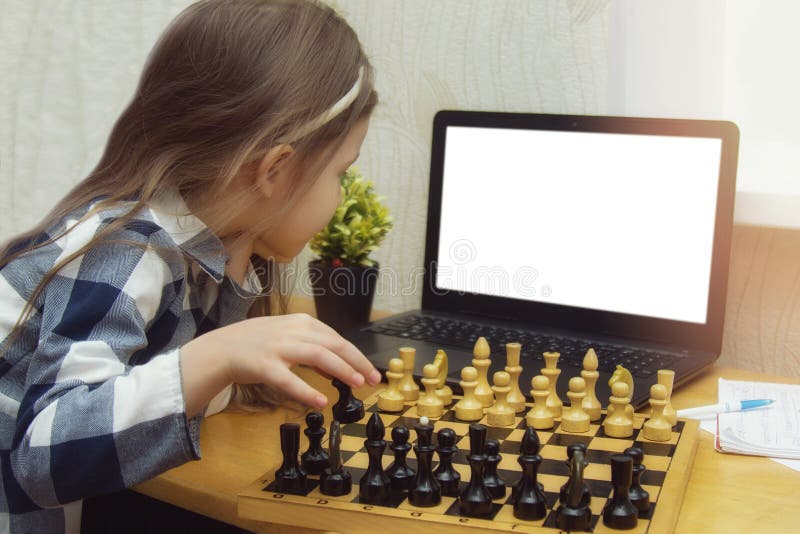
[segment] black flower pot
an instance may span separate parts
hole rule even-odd
[[[335,329],[340,333],[355,326],[366,324],[369,320],[378,274],[378,267],[347,266],[335,267],[328,263],[321,260],[314,260],[309,263],[309,274],[318,318]]]

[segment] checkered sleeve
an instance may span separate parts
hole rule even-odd
[[[96,247],[61,270],[47,286],[43,300],[37,304],[41,313],[40,338],[27,373],[26,393],[20,406],[11,454],[11,466],[18,485],[37,506],[48,507],[126,488],[199,456],[199,417],[187,421],[182,388],[178,348],[142,358],[151,345],[161,343],[156,337],[171,337],[170,327],[158,318],[176,297],[175,286],[181,283],[183,264],[171,263],[152,242],[159,229],[146,221],[136,229],[122,232],[125,243],[116,242]],[[61,257],[67,256],[103,225],[99,220],[76,229],[62,246]]]

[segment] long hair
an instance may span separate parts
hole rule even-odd
[[[58,271],[128,223],[133,216],[152,201],[176,189],[201,220],[207,216],[224,224],[258,197],[248,190],[232,195],[229,187],[240,172],[257,163],[274,145],[288,141],[294,150],[288,163],[296,179],[291,185],[286,203],[274,213],[268,213],[252,232],[259,233],[279,221],[312,185],[349,130],[360,119],[370,114],[377,102],[373,70],[352,28],[330,7],[315,0],[202,0],[186,8],[165,29],[148,57],[133,98],[114,125],[100,161],[90,174],[75,186],[34,228],[10,240],[0,251],[0,267],[59,238],[70,230],[42,241],[39,237],[73,211],[102,198],[86,216],[124,202],[131,206],[127,212],[95,235],[91,242],[55,264],[40,280],[10,336],[6,336],[6,347],[32,312],[33,304]],[[267,258],[261,266],[262,284],[273,291],[255,301],[250,315],[267,315],[285,300],[276,264]],[[353,86],[363,68],[361,92],[346,110],[316,130],[296,136],[303,126],[326,111]]]

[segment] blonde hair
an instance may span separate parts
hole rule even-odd
[[[332,8],[316,0],[202,0],[186,8],[166,28],[148,57],[133,98],[114,125],[103,154],[95,169],[66,195],[41,222],[32,229],[10,240],[0,253],[0,267],[61,237],[57,236],[42,242],[37,239],[65,216],[97,199],[101,199],[85,217],[122,202],[130,202],[130,210],[99,232],[89,243],[53,266],[40,281],[6,343],[6,348],[32,312],[33,304],[58,271],[128,223],[133,216],[152,201],[177,189],[201,221],[206,215],[224,223],[239,209],[254,201],[248,189],[231,198],[229,186],[240,173],[258,162],[273,145],[289,142],[294,150],[287,163],[296,177],[283,208],[265,216],[254,232],[265,230],[286,214],[312,185],[355,122],[371,113],[377,102],[373,70],[353,30]],[[286,301],[275,262],[263,259],[262,282],[269,294],[256,300],[250,315],[265,315],[278,308],[283,311]],[[348,107],[309,132],[302,128],[314,122],[357,85],[357,93]],[[249,400],[275,402],[273,396]],[[245,399],[256,393],[244,392]]]

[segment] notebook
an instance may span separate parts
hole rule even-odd
[[[441,111],[434,117],[424,265],[421,308],[343,332],[383,371],[401,346],[417,348],[416,378],[425,363],[431,363],[438,348],[446,350],[449,360],[447,383],[458,393],[461,368],[471,364],[473,345],[478,336],[485,336],[493,349],[489,376],[505,367],[505,342],[522,342],[520,389],[529,394],[531,380],[543,366],[542,351],[559,351],[561,373],[556,387],[565,402],[568,380],[579,375],[586,350],[592,346],[600,359],[597,397],[605,404],[609,394],[608,380],[618,363],[632,370],[635,384],[632,400],[635,406],[645,405],[658,368],[674,368],[676,388],[716,360],[721,350],[738,150],[738,129],[732,122],[464,111]],[[379,283],[379,291],[393,286]]]

